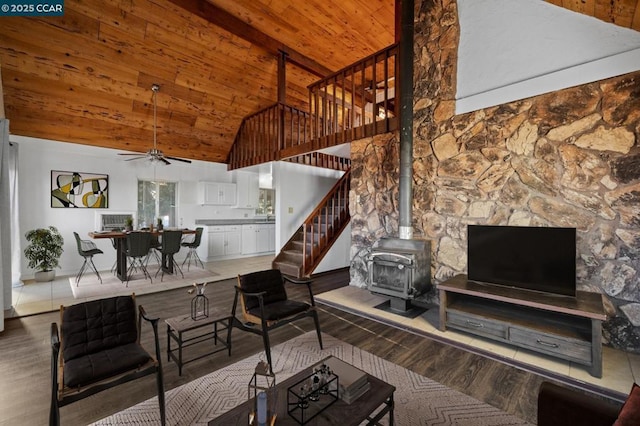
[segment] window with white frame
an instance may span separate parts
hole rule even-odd
[[[157,226],[157,218],[161,219],[164,227],[175,227],[177,222],[176,218],[177,214],[176,204],[177,200],[177,183],[175,182],[138,180],[138,205],[137,214],[139,227],[148,227],[152,225]]]

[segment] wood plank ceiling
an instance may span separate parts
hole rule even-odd
[[[161,86],[158,96],[158,146],[166,155],[224,163],[243,117],[277,101],[277,50],[287,51],[291,60],[286,70],[287,90],[285,102],[307,110],[307,86],[324,73],[337,70],[393,43],[395,0],[89,0],[65,0],[65,16],[45,18],[3,17],[0,27],[0,60],[5,109],[12,134],[44,138],[129,151],[146,152],[153,144],[153,114],[151,85],[156,82]],[[554,4],[640,31],[639,1],[583,0],[548,0]]]

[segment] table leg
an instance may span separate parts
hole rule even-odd
[[[178,347],[179,354],[178,356],[179,376],[181,376],[182,366],[182,341],[182,332],[178,332],[178,341],[179,349]]]
[[[122,281],[126,281],[127,269],[126,246],[126,238],[116,238],[116,274],[118,278]]]
[[[173,260],[173,254],[164,254],[163,252],[161,261],[162,263],[162,269],[165,273],[172,274],[174,273]]]
[[[389,398],[389,402],[388,403],[390,408],[389,415],[389,426],[394,426],[394,401],[393,392]]]
[[[232,321],[232,317],[229,317],[227,320],[227,338],[226,340],[228,352],[228,356],[231,356],[231,339]]]
[[[170,333],[171,329],[169,325],[167,325],[167,361],[170,362],[171,360],[170,354],[171,352],[171,338]]]

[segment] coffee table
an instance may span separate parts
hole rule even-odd
[[[377,425],[382,418],[388,414],[390,426],[394,425],[394,402],[393,398],[395,387],[367,373],[370,389],[358,399],[349,404],[339,399],[307,423],[307,425],[327,425],[356,426],[367,420],[369,425]],[[287,414],[287,389],[313,372],[311,368],[320,362],[317,362],[275,386],[278,392],[276,425],[298,425],[299,423]],[[253,398],[243,403],[224,414],[210,421],[207,426],[218,426],[247,425],[249,413],[253,406]],[[249,375],[246,382],[249,383]]]
[[[224,312],[216,308],[210,308],[208,317],[196,320],[192,319],[190,314],[181,315],[165,320],[167,327],[167,350],[168,360],[173,360],[177,363],[180,375],[184,364],[194,361],[226,349],[228,350],[228,354],[231,355],[231,317],[228,312]],[[188,361],[183,360],[183,349],[190,346],[207,341],[212,340],[216,349],[198,356],[190,358]],[[227,331],[225,340],[219,338],[219,333],[225,330]],[[178,347],[172,350],[171,344],[172,340],[177,343]],[[219,339],[222,346],[217,347]],[[201,329],[207,327],[207,331]],[[219,324],[221,324],[221,328],[219,331]],[[177,350],[178,355],[174,354]]]

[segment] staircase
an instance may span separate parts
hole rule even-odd
[[[308,277],[319,264],[349,222],[350,218],[349,208],[350,168],[336,183],[315,209],[306,219],[274,259],[272,267],[279,270],[284,274],[298,278]]]

